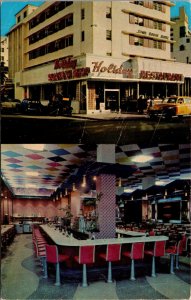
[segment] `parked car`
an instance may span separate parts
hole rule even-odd
[[[191,97],[183,96],[172,96],[164,99],[161,103],[155,104],[148,109],[148,113],[151,119],[152,118],[161,117],[163,118],[170,119],[173,117],[179,116],[177,117],[190,116],[191,114]]]
[[[39,114],[44,113],[45,107],[41,104],[40,100],[33,99],[29,98],[26,98],[22,100],[21,105],[21,112],[24,113],[35,114]]]
[[[1,111],[2,115],[4,113],[19,113],[21,108],[21,101],[18,99],[5,98],[1,100]]]

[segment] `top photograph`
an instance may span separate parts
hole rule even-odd
[[[146,145],[152,145],[170,143],[188,143],[190,139],[191,93],[191,1],[185,1],[5,1],[1,1],[1,54],[0,59],[1,85],[0,89],[1,107],[1,142],[10,144],[29,143],[42,143],[115,144],[125,145],[135,143]]]

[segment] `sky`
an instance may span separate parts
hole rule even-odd
[[[3,36],[7,34],[12,26],[15,25],[15,14],[21,10],[25,5],[30,4],[36,5],[40,5],[45,1],[20,1],[22,0],[16,1],[4,0],[0,0],[1,5],[0,18],[1,31],[0,35]],[[189,26],[191,30],[191,0],[184,1],[178,0],[174,0],[174,3],[176,3],[176,6],[171,8],[171,17],[177,17],[179,14],[179,8],[180,6],[184,6],[187,14],[189,18]]]

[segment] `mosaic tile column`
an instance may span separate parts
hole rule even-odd
[[[96,240],[98,238],[104,239],[102,238],[115,238],[115,211],[116,203],[115,189],[116,191],[115,183],[116,179],[115,175],[103,174],[97,177],[96,188],[97,193],[102,193],[102,196],[100,200],[97,205],[98,220],[99,228],[100,232],[95,233]]]
[[[75,192],[74,190],[71,194],[71,203],[70,201],[71,208],[71,212],[73,216],[72,219],[72,223],[76,217],[79,217],[79,215],[81,207],[81,202],[80,193],[77,189]]]

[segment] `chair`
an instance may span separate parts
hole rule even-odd
[[[179,254],[180,256],[183,252],[184,248],[184,242],[183,240],[179,240],[178,243],[177,243],[173,246],[171,246],[165,250],[166,254],[169,254],[170,256],[170,273],[173,274],[174,274],[174,261],[174,257],[176,257],[176,266],[175,268],[178,269],[179,269]]]
[[[106,253],[100,253],[99,256],[108,262],[108,277],[107,281],[108,283],[112,283],[112,262],[115,261],[119,261],[121,257],[121,244],[108,244],[107,247]]]
[[[143,259],[144,257],[144,249],[145,243],[143,242],[135,242],[137,243],[133,243],[131,247],[131,251],[123,252],[122,255],[131,259],[131,271],[130,280],[135,280],[135,273],[134,260]]]
[[[165,255],[165,249],[166,241],[155,241],[154,245],[154,249],[152,250],[148,250],[144,251],[145,254],[151,256],[152,256],[152,272],[151,276],[153,277],[156,277],[155,264],[155,257],[160,257]]]
[[[83,272],[82,283],[82,287],[86,287],[88,286],[87,281],[87,270],[86,266],[87,264],[91,264],[95,262],[95,246],[93,245],[90,245],[86,246],[80,246],[79,249],[79,254],[78,256],[74,256],[75,261],[78,263],[83,265]]]
[[[56,280],[55,284],[56,286],[60,286],[60,263],[65,261],[69,259],[69,257],[68,255],[60,254],[58,253],[58,249],[56,245],[50,245],[46,244],[45,246],[46,252],[46,256],[45,273],[45,278],[48,278],[47,265],[47,263],[52,263],[56,265]]]

